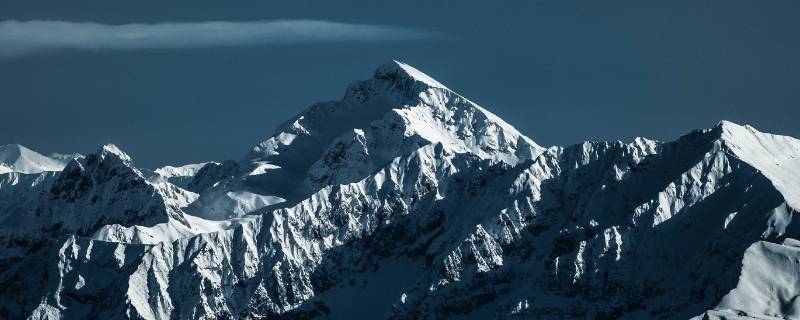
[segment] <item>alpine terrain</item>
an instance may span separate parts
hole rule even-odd
[[[43,155],[19,145],[0,146],[0,319],[687,319],[800,319],[800,221],[794,219],[800,204],[800,139],[761,132],[752,127],[723,121],[708,129],[693,131],[667,143],[638,137],[631,142],[586,142],[571,146],[542,147],[498,117],[411,66],[393,60],[378,68],[371,79],[352,83],[340,101],[316,103],[282,125],[238,159],[149,170],[137,167],[127,154],[110,143],[87,155]]]

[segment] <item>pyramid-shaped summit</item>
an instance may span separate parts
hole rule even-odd
[[[402,120],[403,134],[407,136],[419,135],[428,138],[432,143],[444,140],[460,140],[468,144],[497,143],[496,138],[501,137],[516,145],[516,140],[523,140],[522,154],[514,155],[518,158],[530,158],[543,149],[506,122],[490,112],[449,89],[429,76],[402,62],[392,60],[379,67],[372,78],[362,81],[356,81],[349,86],[343,100],[331,102],[324,102],[313,105],[279,127],[271,137],[255,147],[249,158],[258,158],[277,154],[277,148],[282,142],[287,143],[298,136],[314,134],[316,139],[335,138],[354,129],[367,130],[372,126],[379,126],[387,122]],[[486,150],[501,147],[497,145],[480,145]],[[319,144],[326,148],[327,143],[323,142]],[[512,150],[496,150],[502,153]],[[506,157],[509,161],[513,157]]]
[[[387,62],[378,68],[375,73],[375,78],[384,79],[404,79],[407,81],[411,80],[414,81],[419,82],[433,88],[446,88],[446,87],[426,74],[411,66],[402,62],[395,60]]]
[[[240,172],[235,178],[200,197],[196,213],[206,217],[218,218],[244,214],[248,211],[287,200],[292,203],[327,185],[354,182],[385,166],[394,159],[411,153],[422,146],[440,144],[449,152],[473,154],[483,159],[511,164],[532,159],[544,149],[503,120],[448,88],[424,73],[404,63],[394,60],[381,65],[370,79],[351,83],[342,100],[314,104],[279,127],[273,135],[257,145],[239,163]],[[214,212],[200,213],[201,208],[213,208]],[[248,195],[243,199],[238,197],[243,194]]]

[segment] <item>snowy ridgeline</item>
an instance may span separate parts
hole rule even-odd
[[[0,319],[196,319],[351,318],[429,319],[452,318],[491,319],[615,319],[619,318],[776,319],[800,317],[800,226],[792,219],[800,203],[800,141],[724,121],[710,129],[691,132],[674,141],[589,142],[567,147],[543,148],[499,118],[407,64],[391,61],[377,70],[373,78],[353,83],[340,101],[318,103],[286,122],[240,159],[150,170],[135,168],[132,158],[111,144],[90,155],[41,155],[17,144],[0,147],[0,290]]]

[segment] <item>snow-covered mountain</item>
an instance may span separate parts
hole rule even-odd
[[[422,146],[434,143],[442,143],[448,148],[458,152],[468,152],[483,158],[515,164],[521,160],[530,159],[544,150],[501,119],[408,65],[394,61],[381,66],[370,80],[354,82],[347,90],[342,100],[315,104],[280,126],[269,138],[255,146],[237,165],[229,164],[230,173],[214,187],[201,195],[192,212],[209,219],[223,219],[243,215],[254,210],[284,202],[296,203],[325,186],[355,182],[367,177],[393,159],[410,153]]]
[[[136,168],[131,158],[112,144],[101,147],[96,153],[70,161],[62,171],[0,173],[0,318],[59,319],[349,319],[353,318],[426,319],[455,318],[486,319],[639,319],[648,318],[705,319],[800,318],[800,240],[800,228],[793,218],[800,205],[800,140],[760,132],[753,128],[723,121],[712,128],[691,132],[670,143],[638,138],[631,142],[589,142],[567,147],[541,147],[496,116],[410,66],[393,60],[379,68],[371,79],[352,83],[342,100],[315,104],[291,119],[238,160],[146,170]]]

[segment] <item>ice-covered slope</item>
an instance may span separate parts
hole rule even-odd
[[[10,190],[23,190],[28,183],[44,190],[92,190],[71,203],[36,200],[19,204],[15,217],[51,208],[45,219],[25,223],[50,230],[49,219],[63,223],[48,239],[13,238],[7,248],[25,251],[0,266],[0,318],[265,319],[362,318],[417,319],[583,319],[796,318],[796,243],[800,230],[794,219],[798,201],[798,140],[727,122],[665,142],[638,138],[631,142],[588,142],[566,147],[541,148],[495,116],[406,64],[391,62],[379,68],[372,79],[352,84],[342,101],[317,104],[287,122],[240,160],[192,167],[191,181],[181,189],[166,179],[145,178],[124,154],[109,146],[40,182],[15,183]],[[91,228],[72,228],[72,220]]]
[[[792,137],[763,133],[750,126],[740,126],[723,120],[720,124],[723,130],[723,138],[733,154],[754,167],[767,177],[780,192],[784,194],[786,200],[791,207],[796,209],[800,208],[800,140]]]
[[[53,157],[44,156],[19,144],[0,145],[0,174],[8,172],[31,173],[37,173],[47,171],[58,171],[62,170],[72,157],[80,155],[56,155]]]

